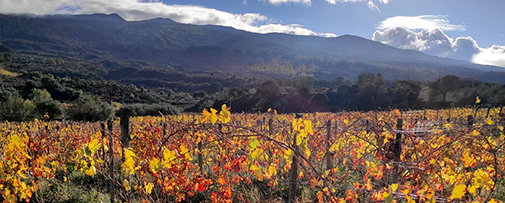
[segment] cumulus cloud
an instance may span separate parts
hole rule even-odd
[[[252,13],[236,14],[206,7],[190,5],[169,5],[157,0],[111,0],[107,1],[99,0],[1,0],[0,13],[22,13],[45,14],[56,14],[60,13],[67,14],[116,13],[127,20],[132,21],[137,21],[161,17],[168,18],[180,23],[200,25],[217,25],[231,27],[241,30],[258,33],[283,33],[297,35],[318,35],[317,33],[300,25],[293,24],[287,25],[271,23],[272,20],[266,16],[258,13]],[[310,2],[310,0],[268,0],[271,2]]]
[[[390,28],[403,27],[414,30],[421,29],[440,29],[446,31],[464,31],[466,26],[462,25],[451,24],[445,15],[421,15],[419,16],[396,16],[388,18],[380,23],[377,27],[379,29],[386,29]]]
[[[473,56],[472,61],[476,63],[488,65],[494,65],[498,66],[505,67],[505,46],[494,45],[488,48],[481,48],[479,53]]]
[[[428,54],[441,57],[444,57],[467,61],[480,64],[500,66],[505,68],[505,46],[494,45],[488,48],[481,48],[475,40],[471,37],[458,37],[454,39],[448,36],[439,28],[431,29],[424,29],[418,32],[404,27],[394,27],[375,31],[373,35],[372,40],[381,42],[388,45],[403,49],[411,49],[421,51]]]

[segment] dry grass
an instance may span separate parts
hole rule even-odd
[[[0,75],[2,75],[14,77],[18,76],[18,74],[14,73],[4,69],[5,68],[0,67]]]

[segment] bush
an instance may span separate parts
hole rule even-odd
[[[99,121],[104,120],[111,119],[113,115],[113,108],[111,105],[101,101],[101,99],[95,96],[84,94],[79,97],[79,99],[72,103],[68,108],[67,113],[67,117],[72,120],[81,121]]]
[[[62,104],[58,101],[53,100],[51,96],[47,90],[33,89],[32,92],[31,97],[34,104],[36,105],[38,113],[37,117],[43,117],[44,115],[48,115],[50,119],[62,119],[64,115],[64,110]]]
[[[9,97],[5,101],[0,103],[0,120],[13,121],[26,121],[31,120],[35,118],[36,106],[29,100],[23,100],[22,98],[18,97]]]

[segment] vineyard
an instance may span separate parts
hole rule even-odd
[[[397,110],[385,111],[296,114],[278,114],[273,110],[263,114],[232,114],[224,104],[221,110],[204,110],[202,114],[185,114],[176,116],[136,117],[115,120],[104,123],[48,122],[37,120],[27,123],[0,123],[0,147],[2,151],[0,162],[0,192],[4,202],[66,202],[99,201],[144,202],[399,202],[505,202],[505,157],[503,153],[505,134],[500,109],[456,109],[401,112]]]

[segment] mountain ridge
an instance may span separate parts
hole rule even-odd
[[[358,36],[348,34],[332,38],[325,38],[317,36],[300,36],[277,33],[259,34],[222,26],[180,24],[168,18],[158,18],[140,21],[127,21],[117,14],[91,14],[87,15],[54,15],[36,18],[8,15],[0,15],[0,19],[4,22],[0,27],[0,42],[11,49],[29,55],[41,51],[47,54],[78,61],[84,59],[93,58],[90,63],[103,69],[101,75],[106,78],[107,72],[118,70],[118,67],[104,65],[103,61],[111,60],[127,62],[132,61],[142,61],[146,67],[179,71],[218,72],[233,74],[245,74],[251,76],[288,77],[298,74],[312,74],[318,79],[329,79],[341,76],[352,79],[363,72],[382,73],[391,79],[406,79],[431,80],[438,77],[438,71],[442,70],[443,74],[472,75],[478,79],[482,78],[491,82],[501,81],[502,77],[500,73],[496,78],[490,78],[488,70],[500,70],[504,68],[499,67],[474,64],[468,62],[432,56],[413,50],[403,50]],[[394,74],[404,74],[404,77],[394,76]],[[411,74],[418,74],[414,78]],[[268,66],[262,68],[257,66]]]

